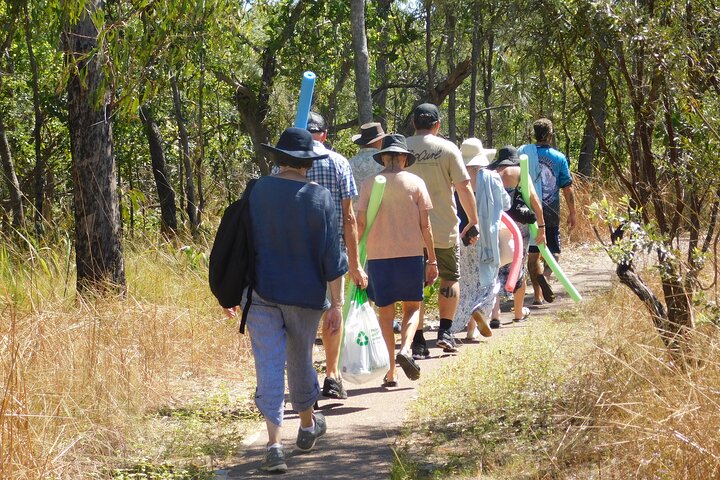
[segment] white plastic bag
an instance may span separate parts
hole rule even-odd
[[[389,370],[390,362],[387,347],[384,341],[378,320],[364,290],[358,290],[352,301],[345,323],[345,329],[340,361],[340,366],[342,378],[354,384],[361,384],[381,379]]]

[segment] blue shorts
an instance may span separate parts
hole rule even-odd
[[[422,301],[425,275],[425,262],[423,256],[368,260],[367,265],[367,272],[369,279],[367,292],[369,297],[379,307],[387,306],[399,301]]]

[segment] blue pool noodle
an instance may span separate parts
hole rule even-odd
[[[295,128],[306,128],[311,106],[316,76],[312,71],[306,71],[303,75],[295,122]]]

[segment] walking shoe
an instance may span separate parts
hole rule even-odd
[[[492,329],[497,329],[501,327],[501,324],[499,319],[492,319],[489,324],[489,327]]]
[[[401,333],[402,329],[402,325],[400,321],[395,320],[393,323],[393,329],[394,333]]]
[[[314,430],[309,432],[299,428],[296,443],[298,449],[305,452],[310,451],[313,447],[317,439],[326,433],[326,423],[324,415],[316,411],[313,415],[314,416],[315,426]]]
[[[338,399],[347,399],[347,393],[343,385],[342,380],[339,380],[328,377],[326,377],[323,384],[322,393],[323,397]]]
[[[436,343],[437,346],[443,348],[443,352],[452,353],[457,351],[457,346],[453,337],[448,330],[440,329],[442,330],[438,330],[438,335]]]
[[[273,445],[267,449],[260,469],[267,472],[286,473],[288,469],[285,460],[285,455],[283,445]]]
[[[401,352],[397,354],[395,359],[400,366],[403,370],[407,377],[411,380],[418,380],[420,377],[420,368],[411,356]]]
[[[430,353],[428,348],[427,348],[426,344],[417,342],[413,342],[411,346],[412,356],[414,360],[426,359],[430,357]]]

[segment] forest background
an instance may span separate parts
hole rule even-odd
[[[212,302],[204,283],[209,246],[220,212],[241,193],[247,180],[270,171],[259,145],[272,142],[293,120],[302,71],[317,73],[313,108],[329,120],[332,147],[349,158],[357,149],[350,139],[364,121],[381,121],[387,131],[412,134],[409,114],[417,103],[432,102],[442,106],[442,133],[455,142],[477,135],[488,148],[532,142],[531,121],[544,115],[555,122],[557,144],[593,201],[580,211],[595,220],[595,231],[618,267],[618,277],[643,304],[671,358],[681,369],[688,364],[689,340],[699,319],[717,319],[717,218],[720,195],[720,164],[716,158],[720,137],[720,8],[713,0],[611,2],[603,0],[453,1],[304,1],[7,0],[0,2],[0,158],[3,172],[0,191],[3,401],[1,463],[34,472],[84,463],[64,462],[84,436],[64,438],[80,412],[91,425],[110,411],[136,412],[167,399],[151,388],[134,397],[124,388],[176,373],[195,376],[209,365],[237,365],[248,357],[244,341],[221,339],[233,327],[207,314]],[[107,432],[96,445],[100,457],[117,448],[119,438]],[[41,389],[34,381],[46,381],[56,369],[69,369],[71,381],[57,378]],[[635,269],[636,254],[654,259],[644,278]],[[90,406],[93,394],[108,400]],[[218,353],[224,341],[231,345],[230,352]]]

